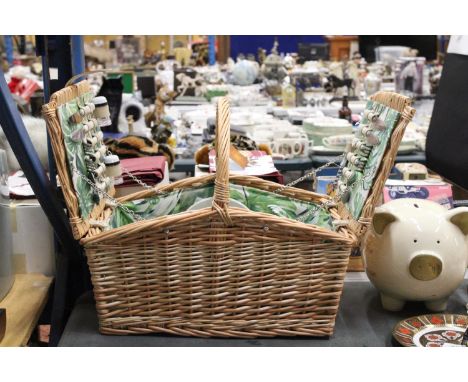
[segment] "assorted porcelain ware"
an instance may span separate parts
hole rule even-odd
[[[310,140],[314,141],[314,146],[324,146],[324,138],[335,136],[349,135],[353,133],[353,128],[351,124],[347,120],[330,117],[322,116],[324,117],[318,117],[306,118],[303,122],[303,127]],[[344,149],[346,145],[340,145]]]

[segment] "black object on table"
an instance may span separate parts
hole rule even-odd
[[[336,321],[334,334],[328,338],[300,337],[290,337],[239,339],[182,337],[163,334],[120,336],[100,335],[98,329],[98,321],[93,298],[91,292],[84,295],[79,299],[71,315],[60,342],[59,346],[181,346],[230,346],[234,347],[245,346],[312,346],[331,347],[354,346],[393,346],[398,345],[392,338],[392,331],[394,327],[400,320],[413,316],[428,313],[422,303],[407,303],[404,310],[396,313],[384,311],[381,305],[378,292],[369,282],[363,281],[345,282],[344,289]],[[467,298],[467,291],[468,279],[464,282],[450,298],[448,306],[448,312],[456,314],[466,314],[465,306]]]

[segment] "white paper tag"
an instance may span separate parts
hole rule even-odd
[[[49,72],[50,80],[58,80],[58,68],[49,68]]]

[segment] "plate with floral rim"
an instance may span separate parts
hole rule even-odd
[[[401,321],[396,325],[393,331],[393,337],[402,345],[408,347],[442,347],[445,343],[455,345],[460,345],[464,334],[468,326],[468,316],[457,314],[430,314],[411,317]]]

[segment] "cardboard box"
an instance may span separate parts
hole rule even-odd
[[[416,180],[398,180],[388,179],[384,187],[383,198],[384,203],[388,202],[395,199],[406,198],[414,198],[430,200],[440,204],[448,209],[453,208],[453,199],[452,186],[449,184],[438,179]]]

